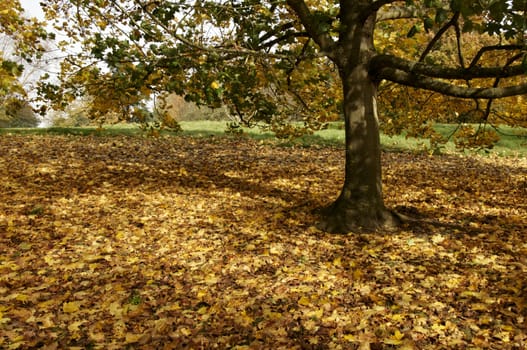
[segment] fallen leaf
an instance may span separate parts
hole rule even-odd
[[[74,302],[65,302],[62,307],[63,312],[68,313],[75,313],[75,312],[79,311],[80,305],[80,303],[78,302],[72,301]]]

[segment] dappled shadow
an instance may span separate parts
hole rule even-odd
[[[250,198],[261,198],[263,205],[270,200],[274,203],[267,207],[277,208],[275,201],[281,201],[282,210],[289,208],[315,209],[328,203],[338,193],[342,181],[343,161],[340,149],[280,147],[272,149],[261,143],[246,139],[202,138],[139,139],[116,137],[109,138],[87,137],[84,142],[74,142],[67,138],[38,139],[20,137],[4,154],[12,164],[7,166],[11,180],[4,193],[16,201],[16,193],[22,191],[57,198],[77,195],[102,193],[110,187],[117,191],[138,190],[146,194],[158,191],[180,193],[194,189],[217,191],[221,189]],[[383,155],[384,170],[383,186],[387,206],[416,219],[436,220],[453,229],[457,227],[475,233],[499,224],[502,229],[525,227],[525,222],[521,220],[527,209],[526,166],[511,166],[500,158],[479,158],[455,156],[432,157],[410,153],[387,153]]]
[[[33,347],[108,347],[129,342],[130,347],[227,347],[234,344],[261,347],[310,347],[316,340],[318,348],[334,345],[358,349],[357,338],[366,334],[372,347],[385,345],[398,330],[418,348],[435,348],[444,341],[457,341],[465,347],[480,344],[505,348],[512,337],[524,337],[526,313],[525,256],[525,166],[504,160],[388,153],[383,155],[385,196],[388,207],[398,209],[413,217],[449,224],[436,225],[425,222],[387,234],[330,235],[313,228],[317,218],[311,211],[329,202],[338,192],[343,180],[343,153],[339,148],[274,147],[253,140],[209,138],[39,137],[41,136],[0,138],[1,183],[0,240],[3,256],[0,302],[4,317],[10,317],[7,345],[20,338]]]
[[[315,150],[304,149],[292,152],[293,148],[280,148],[272,150],[268,147],[250,140],[236,139],[198,139],[188,138],[139,140],[132,138],[96,138],[86,137],[84,142],[69,142],[67,138],[37,139],[28,142],[44,142],[40,145],[24,144],[24,138],[20,139],[19,147],[6,150],[5,156],[17,165],[9,167],[11,180],[18,183],[20,189],[67,195],[95,192],[99,189],[110,186],[123,190],[139,187],[145,191],[150,191],[183,188],[225,188],[250,195],[256,192],[283,197],[300,197],[301,189],[290,186],[285,190],[279,186],[273,186],[273,182],[281,179],[290,180],[297,185],[302,185],[294,178],[309,177],[309,183],[322,173],[318,162],[327,160]]]
[[[140,213],[140,197],[161,194],[167,197],[174,196],[173,206],[165,210],[180,209],[191,213],[199,205],[204,214],[221,217],[226,220],[237,221],[252,217],[258,217],[272,221],[273,217],[286,221],[292,211],[302,212],[309,216],[313,209],[322,205],[324,200],[323,193],[337,192],[339,183],[320,183],[320,179],[327,179],[340,171],[338,152],[328,149],[283,147],[273,148],[253,140],[230,138],[188,138],[184,137],[152,139],[117,137],[85,137],[81,138],[59,137],[16,137],[11,140],[9,147],[4,151],[7,175],[10,179],[4,186],[3,190],[7,200],[3,204],[7,211],[27,215],[41,207],[50,207],[64,199],[74,206],[78,201],[91,197],[107,198],[101,207],[88,209],[96,217],[112,215],[111,205],[134,208]],[[296,222],[297,225],[308,226],[314,224],[315,218],[310,217],[308,221]],[[178,202],[178,196],[196,197],[196,201]]]
[[[467,231],[478,233],[480,229],[487,229],[498,226],[505,231],[512,225],[517,229],[526,227],[525,216],[527,210],[525,178],[527,171],[527,161],[519,158],[514,167],[506,158],[480,157],[471,157],[451,155],[434,156],[401,153],[395,154],[385,154],[385,191],[387,203],[404,214],[419,219],[437,220],[451,225],[454,230],[456,226],[466,227]]]

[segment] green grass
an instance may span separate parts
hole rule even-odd
[[[330,123],[327,129],[321,130],[312,134],[293,139],[276,139],[273,133],[256,128],[243,128],[243,137],[250,137],[254,139],[272,142],[282,146],[299,146],[303,147],[316,146],[332,146],[341,147],[344,142],[344,131],[341,123]],[[117,124],[106,126],[102,129],[95,127],[61,127],[39,128],[20,128],[0,129],[0,134],[57,135],[63,135],[84,136],[88,135],[103,136],[115,136],[119,135],[134,136],[145,136],[149,134],[134,124]],[[501,140],[490,150],[463,151],[467,153],[495,154],[503,156],[514,156],[527,157],[527,128],[513,128],[504,126],[497,129]],[[225,133],[228,124],[224,121],[185,121],[180,123],[183,131],[177,134],[195,137],[237,137]],[[385,151],[400,151],[421,152],[429,150],[429,140],[413,138],[403,135],[389,136],[381,134],[381,142]],[[456,129],[457,125],[438,124],[435,129],[444,136],[448,136]],[[450,141],[441,147],[440,152],[457,152],[454,142]],[[167,135],[176,135],[176,133],[164,130],[160,134]]]
[[[492,129],[497,132],[500,138],[491,150],[474,150],[466,151],[467,153],[474,152],[482,154],[490,153],[505,156],[520,156],[527,157],[527,129],[523,128],[514,128],[507,126],[500,126],[494,129],[490,126],[486,126],[487,129]],[[434,129],[445,137],[451,136],[458,126],[450,124],[437,124]],[[446,150],[451,151],[455,151],[455,145],[450,141],[446,146]],[[472,125],[477,129],[478,125]]]
[[[96,127],[59,127],[37,128],[0,128],[0,135],[6,134],[27,135],[62,135],[85,136],[91,135],[102,136],[119,136],[117,135],[135,136],[145,133],[136,126],[130,125],[110,125],[100,129]]]

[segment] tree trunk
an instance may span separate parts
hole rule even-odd
[[[373,34],[376,18],[372,16],[363,23],[353,17],[353,11],[343,11],[342,16],[350,16],[345,23],[354,23],[339,39],[341,54],[336,56],[335,62],[338,67],[343,87],[343,105],[345,121],[345,181],[340,195],[334,203],[325,210],[325,216],[320,226],[326,231],[340,233],[383,230],[396,227],[400,222],[399,217],[385,208],[382,191],[381,174],[381,153],[380,140],[376,101],[378,83],[373,80],[369,73],[369,62],[375,54],[373,43]]]
[[[325,212],[325,216],[321,224],[321,228],[328,232],[341,233],[356,231],[374,231],[397,227],[399,223],[398,217],[385,208],[383,200],[381,177],[381,154],[380,139],[376,105],[377,84],[370,80],[366,64],[358,64],[348,75],[345,71],[341,71],[344,95],[345,136],[345,181],[339,197]]]

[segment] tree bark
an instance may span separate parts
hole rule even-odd
[[[371,18],[364,23],[357,23],[357,28],[350,28],[349,36],[341,39],[344,59],[336,62],[338,67],[343,86],[343,105],[345,121],[345,179],[343,187],[337,200],[324,211],[324,218],[319,227],[327,232],[344,233],[362,231],[375,231],[395,228],[400,222],[395,214],[386,209],[383,199],[381,176],[381,151],[379,129],[376,104],[377,84],[369,74],[369,63],[374,54],[372,38],[375,18]]]
[[[345,136],[345,181],[340,194],[336,201],[324,211],[325,216],[319,227],[326,231],[336,233],[344,233],[360,231],[374,231],[392,229],[398,226],[400,222],[397,216],[385,208],[383,197],[381,175],[381,149],[376,104],[377,85],[370,80],[367,69],[364,65],[359,65],[347,76],[342,76],[344,96]]]

